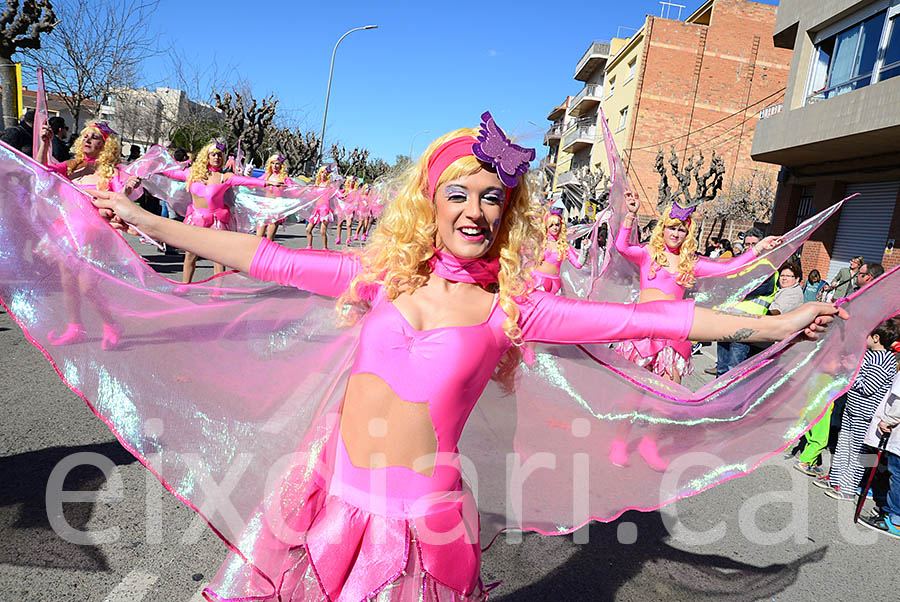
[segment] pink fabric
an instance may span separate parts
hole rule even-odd
[[[639,339],[639,340],[620,342],[615,347],[615,352],[619,355],[640,366],[651,370],[658,375],[672,377],[676,373],[685,376],[693,373],[690,343],[685,341],[675,341],[652,339]]]
[[[542,272],[538,270],[532,270],[532,276],[535,288],[553,294],[555,294],[559,292],[561,288],[561,281],[559,276]]]
[[[217,210],[213,210],[208,208],[199,208],[192,205],[188,209],[187,214],[184,220],[185,224],[218,230],[230,230],[231,216],[230,210],[226,207]]]
[[[548,242],[544,251],[544,260],[552,265],[559,267],[563,261],[562,260],[554,242]],[[580,269],[584,266],[578,261],[578,254],[573,247],[569,246],[568,249],[567,258],[572,265],[577,269]]]
[[[685,294],[685,288],[676,281],[677,276],[664,267],[657,267],[655,274],[651,274],[652,262],[650,253],[644,245],[631,244],[632,227],[623,225],[619,230],[615,240],[615,248],[623,256],[640,267],[640,290],[656,289],[676,299],[683,299]],[[713,261],[698,256],[694,269],[694,276],[699,277],[720,276],[734,271],[753,262],[757,257],[752,248],[744,253],[727,261]]]
[[[233,175],[227,180],[217,184],[206,184],[200,181],[192,181],[190,185],[191,194],[205,199],[207,205],[206,209],[212,212],[220,212],[224,209],[228,210],[225,201],[225,195],[231,187],[240,186],[262,188],[267,185],[263,179]],[[161,173],[166,176],[173,179],[186,182],[190,176],[190,168],[179,170],[168,170]],[[194,202],[194,209],[200,209]]]

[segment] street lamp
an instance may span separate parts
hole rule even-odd
[[[429,133],[431,130],[425,129],[416,133],[412,138],[410,143],[410,147],[408,156],[411,162],[413,162],[413,158],[412,154],[413,150],[413,145],[415,140],[420,134]]]
[[[356,31],[374,29],[379,27],[376,25],[368,25],[366,26],[354,28],[344,33],[337,41],[334,47],[332,55],[327,88],[326,97],[320,141],[320,148],[318,165],[321,165],[324,154],[324,139],[330,93],[335,56],[338,46],[343,39],[350,34]]]

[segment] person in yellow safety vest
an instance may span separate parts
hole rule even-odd
[[[776,271],[773,275],[748,294],[745,300],[736,305],[735,309],[753,315],[765,315],[769,306],[778,290],[778,275]],[[719,376],[729,371],[751,355],[751,349],[749,344],[741,342],[717,342],[717,363],[715,368],[708,368],[705,372]],[[757,243],[763,236],[762,232],[754,227],[744,232],[744,244],[746,248]]]

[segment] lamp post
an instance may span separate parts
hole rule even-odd
[[[413,150],[413,145],[415,140],[420,134],[429,133],[431,130],[425,129],[416,133],[412,138],[410,143],[410,147],[408,156],[411,163],[414,162],[412,154]]]
[[[320,141],[320,148],[318,165],[321,165],[324,154],[324,139],[330,93],[335,56],[338,46],[343,39],[350,34],[356,31],[374,29],[379,27],[376,25],[368,25],[366,26],[354,28],[346,32],[337,40],[332,53],[326,97]]]

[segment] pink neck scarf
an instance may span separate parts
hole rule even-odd
[[[483,258],[465,259],[459,258],[451,254],[436,249],[433,256],[429,261],[429,265],[435,275],[449,281],[471,283],[485,285],[497,282],[500,267],[499,258],[487,259]]]

